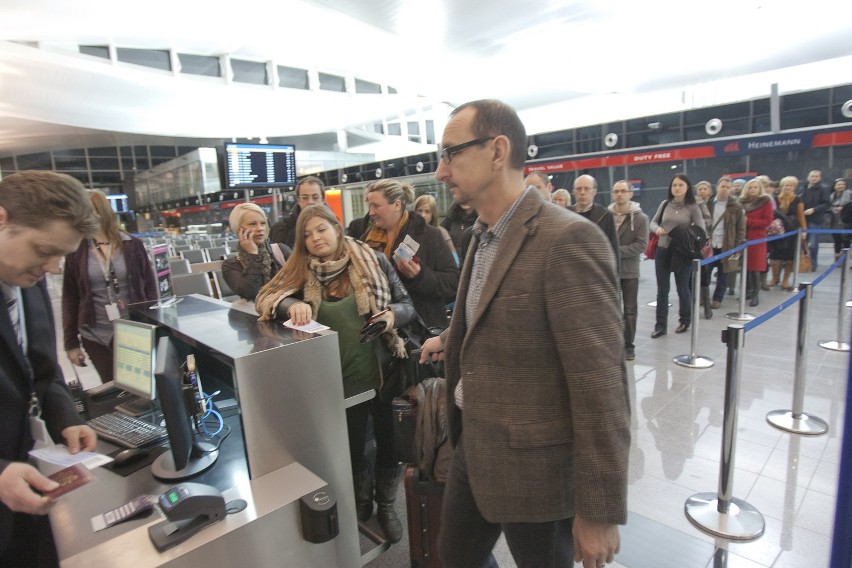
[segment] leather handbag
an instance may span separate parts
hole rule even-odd
[[[650,232],[649,235],[648,244],[645,251],[645,255],[647,259],[656,259],[656,251],[659,239],[659,237],[655,232]]]
[[[649,237],[647,247],[646,245],[645,255],[647,259],[656,259],[656,251],[658,244],[659,240],[659,236],[654,232],[649,232]],[[666,208],[668,204],[668,201],[665,201],[661,209],[659,217],[661,222]]]

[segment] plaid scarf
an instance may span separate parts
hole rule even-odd
[[[318,313],[321,302],[324,286],[347,270],[349,279],[354,291],[358,315],[365,316],[375,314],[387,308],[392,298],[388,280],[381,268],[373,250],[363,243],[349,237],[344,237],[344,253],[339,259],[325,262],[314,256],[308,258],[308,276],[302,291],[303,300],[311,306],[314,315]],[[283,299],[297,294],[299,290],[291,289],[268,295],[256,305],[262,321],[274,318],[277,307]],[[399,358],[407,358],[403,342],[394,329],[390,329],[381,335],[393,355]]]

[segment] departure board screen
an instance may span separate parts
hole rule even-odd
[[[278,187],[295,186],[296,179],[295,146],[290,145],[225,143],[227,185],[229,189]]]

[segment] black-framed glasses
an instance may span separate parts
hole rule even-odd
[[[440,157],[447,165],[451,164],[452,159],[454,155],[470,147],[475,146],[494,139],[496,136],[486,136],[456,145],[440,149]]]

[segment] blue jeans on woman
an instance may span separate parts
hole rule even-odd
[[[679,322],[686,325],[691,324],[691,295],[690,286],[691,264],[689,260],[676,262],[673,267],[674,256],[668,248],[658,247],[656,254],[655,266],[657,285],[657,297],[655,330],[667,331],[668,306],[671,274],[674,273],[676,287],[679,298]]]

